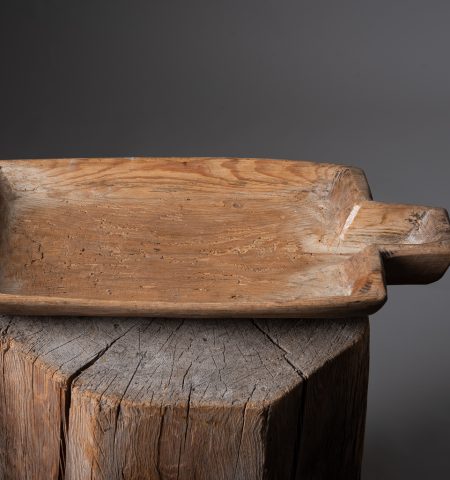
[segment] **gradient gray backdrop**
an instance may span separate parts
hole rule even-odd
[[[450,5],[449,1],[419,0],[200,1],[24,0],[0,1],[0,158],[83,156],[195,155],[210,156],[255,156],[315,160],[357,165],[366,171],[376,200],[450,206]],[[363,480],[433,479],[450,478],[450,274],[440,282],[430,286],[389,288],[390,300],[381,312],[372,317],[371,372]]]

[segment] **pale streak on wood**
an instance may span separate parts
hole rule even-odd
[[[239,480],[312,478],[327,479],[332,468],[335,472],[333,478],[351,480],[359,477],[366,394],[368,319],[338,320],[228,320],[144,319],[0,317],[2,340],[0,395],[0,429],[6,434],[0,437],[0,477],[4,479],[31,478],[38,480],[147,480],[192,479]],[[327,467],[318,462],[317,451],[321,452]]]
[[[349,215],[346,220],[342,230],[339,236],[340,240],[344,240],[346,232],[349,229],[353,222],[361,207],[361,205],[354,205]]]
[[[363,172],[355,168],[336,165],[284,160],[216,158],[143,158],[139,159],[80,159],[0,161],[0,220],[3,226],[1,240],[0,311],[6,313],[94,315],[119,315],[223,317],[335,317],[373,313],[386,299],[385,279],[388,283],[430,282],[440,278],[450,263],[450,225],[444,209],[374,203]],[[362,269],[353,271],[351,265],[359,265]]]

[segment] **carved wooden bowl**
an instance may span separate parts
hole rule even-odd
[[[4,313],[93,315],[283,317],[333,317],[372,313],[385,302],[387,283],[426,283],[438,279],[450,264],[450,229],[448,215],[444,209],[373,202],[363,171],[351,167],[295,161],[257,159],[205,158],[138,158],[134,159],[79,159],[0,161],[1,232],[0,311]]]

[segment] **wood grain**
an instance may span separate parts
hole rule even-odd
[[[450,264],[450,227],[446,210],[373,202],[363,173],[358,169],[329,164],[267,159],[142,158],[138,159],[81,159],[0,161],[0,222],[2,226],[0,274],[0,310],[4,313],[97,315],[289,317],[330,317],[373,313],[386,299],[385,283],[431,282],[440,277]]]
[[[0,318],[1,339],[0,375],[0,477],[5,480],[27,479],[40,480],[143,480],[166,479],[226,480],[359,479],[367,390],[368,319],[314,320],[236,320],[230,319],[197,321],[184,319],[26,317],[4,317]]]

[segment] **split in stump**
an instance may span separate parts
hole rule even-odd
[[[4,317],[0,319],[1,340],[0,421],[0,475],[1,479],[60,480],[118,480],[177,479],[181,480],[276,479],[359,479],[365,419],[368,372],[368,318],[341,320],[190,320],[127,318]]]

